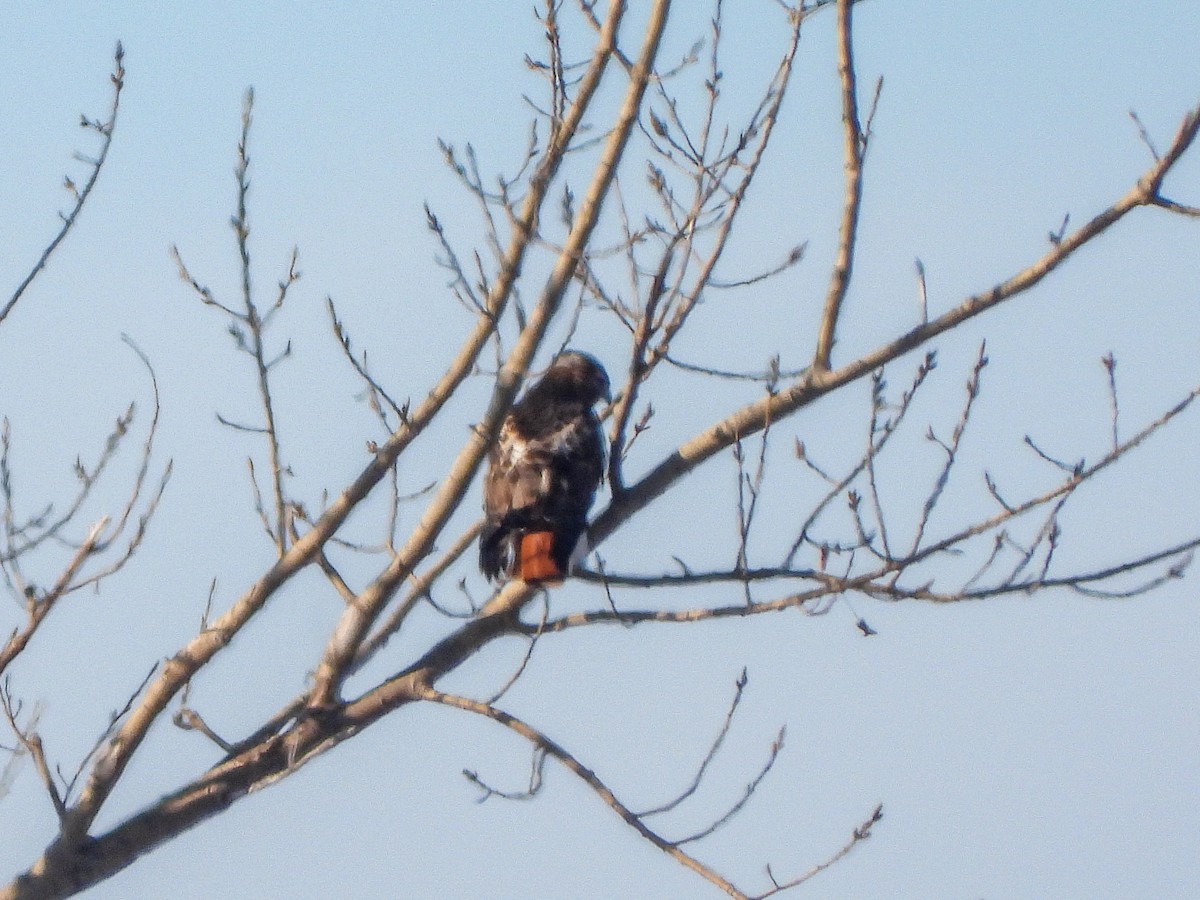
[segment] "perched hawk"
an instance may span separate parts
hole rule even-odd
[[[480,539],[480,568],[489,579],[499,578],[502,574],[529,582],[560,582],[568,573],[573,556],[586,528],[586,518],[604,471],[604,439],[593,406],[601,399],[610,399],[608,376],[598,361],[585,353],[564,352],[511,409],[491,450],[484,486],[485,523]]]

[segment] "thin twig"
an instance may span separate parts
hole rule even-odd
[[[709,766],[723,743],[730,729],[734,716],[743,696],[744,690],[748,681],[747,672],[744,667],[735,684],[735,692],[721,727],[716,735],[690,784],[670,801],[638,813],[639,817],[644,818],[673,810],[690,797],[697,791]]]
[[[767,873],[773,885],[772,889],[756,896],[751,900],[761,900],[786,890],[799,886],[830,867],[843,858],[859,843],[871,836],[871,829],[882,819],[882,804],[879,804],[863,823],[855,828],[850,839],[837,851],[824,861],[812,867],[804,873],[792,879],[782,882],[778,881],[768,865]]]
[[[673,842],[676,847],[685,844],[701,840],[711,835],[730,821],[741,811],[750,800],[768,773],[774,766],[783,747],[786,730],[782,727],[771,745],[768,758],[754,778],[747,784],[741,797],[721,816],[708,826],[685,837],[677,839]]]
[[[723,877],[645,825],[641,818],[624,805],[594,772],[579,761],[576,757],[547,735],[508,713],[486,704],[463,697],[442,692],[426,686],[420,689],[422,699],[474,713],[495,721],[527,739],[536,747],[555,759],[589,786],[608,806],[645,839],[731,896],[745,900],[746,896]]]
[[[113,96],[107,120],[102,122],[82,116],[80,125],[101,135],[101,148],[95,158],[86,160],[92,172],[81,190],[70,178],[65,178],[65,185],[76,201],[72,209],[68,214],[61,214],[62,224],[58,232],[46,247],[32,269],[22,281],[0,311],[0,324],[5,320],[30,285],[46,266],[50,258],[74,225],[97,181],[106,161],[113,137],[126,72],[123,64],[124,54],[122,44],[118,41],[114,54],[114,67],[110,78],[113,85]]]

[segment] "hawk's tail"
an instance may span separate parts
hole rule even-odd
[[[480,538],[480,568],[489,580],[495,580],[506,574],[530,583],[554,584],[561,583],[569,572],[580,550],[586,552],[586,544],[581,539],[587,523],[574,523],[566,527],[560,526],[552,529],[523,522],[526,527],[515,527],[514,523],[503,520],[485,525]]]
[[[556,536],[552,531],[532,531],[520,535],[520,549],[515,575],[527,583],[542,583],[557,584],[564,580],[568,564],[561,559],[562,554],[558,550]]]

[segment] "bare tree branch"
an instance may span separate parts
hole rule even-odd
[[[485,418],[453,463],[443,483],[409,539],[384,572],[359,595],[359,602],[345,611],[314,675],[313,705],[320,707],[334,702],[340,685],[359,647],[393,592],[425,554],[468,488],[511,403],[574,274],[576,265],[598,220],[600,209],[641,106],[641,99],[650,77],[670,5],[668,0],[658,0],[652,9],[638,62],[630,76],[630,84],[616,124],[609,136],[565,245],[536,306],[499,375]],[[593,63],[595,69],[602,70],[615,35],[611,34]],[[620,14],[610,14],[614,29]],[[582,85],[576,103],[584,95]]]
[[[745,668],[735,683],[736,690],[722,725],[690,784],[670,801],[638,813],[639,818],[643,818],[668,812],[676,808],[695,793],[698,789],[710,764],[715,757],[730,729],[734,716],[742,698],[748,679]]]
[[[530,741],[541,751],[554,758],[588,785],[601,799],[642,837],[732,897],[745,898],[744,894],[716,872],[679,848],[675,842],[668,841],[646,826],[640,817],[622,803],[595,773],[551,738],[508,713],[489,705],[429,688],[423,691],[422,699],[461,709],[492,719]]]
[[[773,885],[772,889],[756,896],[753,900],[760,900],[801,885],[845,857],[857,844],[871,836],[871,830],[882,818],[882,805],[878,805],[863,823],[855,828],[850,839],[836,852],[823,862],[813,866],[806,872],[792,879],[781,882],[777,880],[770,867],[767,867],[767,873]]]
[[[838,70],[841,86],[845,191],[837,252],[819,329],[813,367],[822,371],[829,369],[837,324],[843,302],[849,287],[854,257],[862,195],[862,168],[866,145],[858,114],[856,77],[852,48],[852,16],[853,0],[837,0]]]
[[[69,213],[61,214],[62,224],[58,232],[45,249],[33,267],[0,310],[0,324],[6,319],[30,285],[45,268],[50,258],[75,224],[97,181],[107,159],[116,122],[126,72],[123,63],[125,53],[119,41],[114,52],[114,68],[110,77],[113,85],[113,96],[107,120],[93,120],[81,115],[80,126],[101,135],[101,144],[99,152],[94,160],[86,160],[91,172],[83,187],[79,188],[69,176],[64,179],[65,186],[76,202]]]
[[[924,264],[917,260],[919,324],[836,366],[833,357],[856,259],[864,167],[883,82],[878,80],[864,120],[860,115],[852,40],[852,0],[818,0],[786,10],[788,39],[769,79],[738,119],[726,119],[723,0],[715,0],[708,36],[672,62],[659,64],[670,0],[651,3],[636,54],[618,44],[626,3],[608,3],[602,20],[590,0],[544,0],[537,13],[546,44],[526,65],[543,83],[525,153],[511,177],[484,178],[474,147],[441,143],[443,157],[480,213],[480,249],[465,252],[430,209],[426,219],[450,294],[472,321],[423,400],[398,402],[353,346],[331,300],[326,301],[335,339],[386,436],[366,442],[371,459],[339,495],[322,492],[314,519],[290,492],[271,373],[292,351],[291,340],[269,350],[266,334],[300,276],[295,249],[272,299],[254,295],[251,273],[248,146],[254,93],[247,92],[237,153],[235,230],[242,302],[225,303],[194,277],[173,248],[179,274],[201,303],[222,313],[238,348],[252,358],[261,420],[217,419],[232,429],[266,437],[266,454],[248,460],[254,508],[275,549],[272,564],[210,621],[215,582],[197,633],[151,673],[110,721],[73,776],[55,779],[35,725],[5,686],[1,700],[16,741],[0,779],[0,795],[19,758],[32,758],[59,818],[59,834],[0,898],[66,895],[95,885],[152,848],[282,779],[401,708],[430,702],[489,718],[525,738],[533,748],[527,789],[502,791],[471,770],[464,774],[488,797],[527,799],[540,793],[547,755],[577,776],[641,837],[731,896],[751,896],[680,847],[710,836],[743,810],[779,757],[783,730],[734,803],[705,826],[672,840],[645,823],[694,797],[731,727],[745,684],[744,671],[716,737],[680,792],[652,809],[635,813],[563,744],[494,705],[511,686],[533,676],[533,648],[571,628],[743,618],[791,609],[815,617],[844,602],[865,635],[874,632],[849,604],[860,596],[885,601],[961,602],[1058,588],[1098,599],[1128,599],[1184,575],[1200,536],[1074,569],[1063,562],[1068,500],[1192,406],[1199,386],[1132,435],[1120,419],[1114,358],[1105,356],[1111,416],[1103,453],[1084,457],[1026,438],[1030,449],[1055,470],[1032,487],[1000,489],[986,470],[978,493],[984,508],[951,521],[946,489],[961,482],[965,438],[987,359],[982,344],[950,431],[928,428],[935,478],[903,515],[895,511],[883,462],[936,363],[932,342],[980,314],[1028,291],[1140,206],[1194,218],[1198,211],[1162,195],[1163,181],[1196,141],[1200,106],[1188,113],[1162,154],[1134,116],[1153,162],[1125,195],[1072,231],[1068,217],[1037,260],[930,319]],[[592,315],[603,319],[625,344],[619,392],[607,411],[611,500],[589,526],[590,544],[599,546],[713,455],[732,450],[737,481],[723,550],[697,565],[681,548],[661,548],[662,572],[580,570],[581,605],[553,605],[545,588],[515,580],[482,595],[465,561],[482,527],[463,511],[478,471],[528,374],[555,349],[587,339]],[[810,367],[785,370],[780,353],[764,349],[762,371],[738,372],[677,358],[672,347],[709,301],[723,304],[789,270],[803,258],[802,234],[782,238],[796,247],[781,263],[751,262],[742,278],[716,275],[780,118],[807,15],[835,5],[844,178],[837,244]],[[77,486],[67,507],[18,502],[7,421],[0,437],[0,497],[4,509],[0,572],[25,617],[0,649],[0,674],[22,653],[61,597],[109,577],[138,552],[172,470],[168,462],[156,491],[149,467],[160,415],[157,379],[146,356],[129,342],[150,373],[156,406],[128,498],[76,543],[85,504],[130,427],[134,408],[120,417],[95,465],[76,464]],[[220,712],[206,710],[216,729],[189,703],[192,683],[298,573],[312,566],[305,588],[338,605],[338,616],[302,690],[243,735],[218,734]],[[866,441],[845,461],[816,460],[797,438],[795,471],[818,478],[811,505],[795,510],[796,537],[779,566],[756,565],[779,456],[767,468],[769,446],[786,417],[865,379],[871,379]],[[204,735],[221,754],[215,763],[133,814],[105,808],[157,721],[176,703],[175,724]],[[761,391],[707,410],[709,425],[648,462],[669,382],[653,380],[665,360],[690,384],[705,378],[762,384]],[[496,696],[486,703],[443,691],[443,680],[500,638],[527,640],[525,656],[511,673],[492,673]],[[0,315],[2,321],[74,222],[105,160],[124,74],[118,46],[112,115],[107,123],[86,123],[103,136],[102,152],[62,231]],[[442,470],[424,489],[402,496],[398,461],[424,435]],[[640,601],[632,610],[619,591],[703,586],[728,586],[730,596],[698,591],[690,609]],[[791,880],[771,879],[764,897],[801,885],[864,841],[882,814],[877,807],[839,851]],[[471,376],[488,378],[487,399],[462,422],[447,407]],[[54,548],[64,559],[48,589],[30,581],[29,554]],[[926,354],[898,396],[887,388],[886,366],[918,348]],[[381,541],[344,530],[355,509],[386,532]],[[568,29],[570,18],[597,39],[582,59]],[[436,442],[451,428],[474,422],[454,453]],[[406,534],[398,527],[402,502],[425,504]],[[445,615],[409,620],[424,601]],[[941,568],[953,554],[965,556],[962,567]]]

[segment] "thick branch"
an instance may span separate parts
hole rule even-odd
[[[481,317],[447,371],[406,422],[402,422],[354,482],[343,491],[305,535],[289,547],[273,565],[212,627],[195,637],[171,659],[97,761],[76,805],[68,812],[59,844],[70,846],[78,844],[153,723],[174,696],[202,666],[218,653],[283,584],[314,559],[316,552],[334,535],[349,515],[385,476],[405,448],[422,432],[473,369],[511,295],[550,184],[583,117],[615,41],[616,28],[623,4],[615,4],[594,60],[563,123],[550,142],[534,174],[500,272],[488,298],[488,315]],[[44,869],[49,863],[47,856],[34,869]]]
[[[593,179],[542,295],[500,373],[486,415],[450,467],[446,477],[406,543],[385,571],[360,594],[358,602],[346,609],[316,671],[313,702],[317,706],[332,703],[368,631],[400,583],[410,575],[461,502],[493,440],[524,376],[559,306],[595,226],[625,146],[638,115],[670,7],[670,0],[659,0],[652,9],[638,62],[631,75],[623,106],[594,171]],[[602,67],[608,53],[596,58],[595,65]]]
[[[845,190],[838,248],[818,334],[818,340],[813,366],[821,370],[828,370],[839,314],[850,283],[862,196],[863,136],[859,121],[851,30],[853,0],[838,0],[838,70],[841,85]]]

